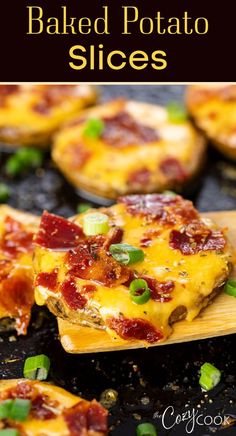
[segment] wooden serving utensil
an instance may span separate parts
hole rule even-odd
[[[173,326],[173,331],[169,338],[163,342],[148,346],[160,346],[189,341],[197,340],[236,333],[236,298],[229,296],[224,293],[220,293],[208,307],[204,309],[194,321],[185,321],[176,322]],[[126,341],[121,338],[113,340],[105,331],[73,324],[58,318],[58,323],[60,339],[63,347],[68,353],[83,353],[112,351],[141,348],[146,348],[147,344],[140,341]],[[212,219],[219,227],[228,229],[228,238],[232,246],[236,247],[236,211],[212,212],[202,214],[204,217]],[[236,277],[236,266],[235,264],[230,277]]]

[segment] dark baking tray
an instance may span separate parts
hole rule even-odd
[[[70,391],[90,399],[94,398],[100,399],[105,390],[114,389],[118,394],[117,402],[110,410],[110,436],[134,436],[137,424],[143,421],[153,421],[158,429],[158,436],[171,435],[183,436],[189,434],[200,436],[220,434],[220,436],[236,435],[236,412],[235,335],[183,344],[171,345],[144,350],[82,355],[69,355],[64,352],[57,338],[57,328],[55,319],[44,309],[35,308],[27,337],[16,338],[12,333],[0,336],[0,379],[21,377],[23,362],[26,356],[42,353],[49,355],[51,360],[50,380]],[[52,165],[49,154],[45,156],[45,161],[42,170],[30,173],[14,180],[7,180],[4,174],[4,164],[10,149],[2,146],[1,150],[1,181],[7,181],[13,191],[9,202],[12,206],[39,214],[45,209],[67,216],[74,214],[79,201],[84,201],[64,179]],[[224,159],[210,147],[207,162],[200,179],[186,195],[193,200],[201,211],[236,209],[236,165]],[[102,100],[123,96],[138,100],[164,104],[169,101],[183,98],[184,86],[148,86],[113,85],[101,87]],[[214,363],[222,372],[222,382],[207,395],[201,392],[198,383],[198,372],[201,364],[207,361]],[[216,418],[217,426],[209,422],[219,415],[231,417],[231,426],[226,428],[219,425],[220,418]],[[194,424],[187,418],[196,412],[206,418],[206,425]],[[170,417],[166,411],[166,420],[163,424],[160,415],[169,407],[174,407],[174,415]],[[182,421],[171,428],[164,428],[172,425],[178,414],[182,415]]]

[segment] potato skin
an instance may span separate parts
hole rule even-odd
[[[232,160],[236,160],[236,135],[235,131],[236,119],[236,85],[218,84],[210,84],[206,85],[192,85],[186,88],[186,103],[189,113],[195,124],[221,153]]]
[[[169,122],[167,111],[164,107],[132,101],[115,100],[83,112],[80,117],[65,125],[54,138],[52,157],[58,167],[66,177],[75,187],[96,195],[110,199],[115,199],[121,195],[140,193],[162,192],[164,190],[173,190],[180,191],[197,176],[205,160],[206,143],[202,136],[194,129],[188,120],[178,124]],[[125,113],[132,119],[127,120],[127,124],[133,122],[142,127],[154,130],[158,139],[143,143],[138,139],[132,144],[127,144],[116,146],[109,144],[106,138],[89,140],[82,135],[88,118],[97,118],[109,120]],[[118,137],[120,133],[120,128],[118,124],[117,129],[113,134]],[[167,166],[163,170],[163,163],[167,162]],[[125,134],[124,141],[128,138]]]
[[[88,85],[31,85],[0,85],[0,141],[15,146],[31,146],[48,147],[51,141],[52,136],[62,123],[74,116],[83,109],[89,106],[95,102],[97,97],[96,88]]]

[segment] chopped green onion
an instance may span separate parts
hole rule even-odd
[[[236,297],[236,280],[234,279],[230,279],[230,281],[229,279],[225,285],[224,290],[224,292],[227,294],[231,296]]]
[[[5,430],[0,430],[0,436],[19,436],[20,434],[18,430],[16,429],[3,429]]]
[[[92,205],[89,203],[80,203],[77,207],[77,212],[79,213],[83,213],[92,208]]]
[[[119,243],[121,244],[111,244],[109,248],[110,253],[111,253],[113,258],[114,258],[119,262],[125,265],[127,265],[135,263],[144,260],[144,254],[143,250],[140,249],[124,243]]]
[[[85,235],[90,236],[101,234],[106,234],[109,230],[109,221],[108,216],[102,213],[92,213],[84,216],[83,223],[83,228]]]
[[[137,304],[145,304],[150,298],[151,294],[146,281],[142,279],[134,279],[130,284],[130,294],[132,301],[136,303]]]
[[[168,115],[168,120],[171,122],[176,123],[180,123],[184,122],[187,118],[187,115],[185,109],[182,104],[175,102],[170,102],[166,107]]]
[[[168,190],[166,190],[162,193],[167,196],[171,196],[174,197],[178,195],[173,191],[169,190]]]
[[[36,168],[41,166],[42,164],[43,159],[43,155],[41,151],[37,149],[33,148],[27,148],[29,147],[25,148],[22,148],[19,150],[7,160],[6,165],[6,171],[8,175],[12,176],[16,176],[23,172],[28,170],[31,168]]]
[[[46,355],[42,354],[43,355],[38,355],[30,357],[25,360],[23,374],[24,372],[24,377],[33,380],[35,379],[40,380],[46,380],[49,372],[50,366],[50,360]]]
[[[0,183],[0,203],[3,203],[7,201],[10,195],[10,191],[9,187],[5,184],[4,183]]]
[[[13,401],[12,399],[7,399],[9,400],[6,400],[1,403],[0,404],[0,419],[4,419],[8,418]]]
[[[100,119],[92,118],[88,120],[87,121],[84,130],[83,134],[87,137],[93,139],[99,138],[101,135],[104,129],[104,124],[102,120]]]
[[[22,422],[26,420],[29,414],[31,406],[31,401],[27,399],[16,398],[13,402],[10,410],[9,417],[11,419],[18,421],[22,421]]]
[[[137,426],[136,432],[137,436],[157,436],[157,433],[155,428],[152,424],[148,423],[142,423]]]
[[[206,363],[201,366],[199,383],[202,388],[207,391],[208,391],[214,388],[220,381],[221,377],[221,373],[216,367],[209,363]]]

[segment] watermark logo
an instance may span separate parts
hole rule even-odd
[[[176,412],[173,406],[168,406],[161,415],[158,411],[154,414],[154,418],[161,419],[163,428],[169,430],[181,424],[181,423],[185,423],[185,429],[187,434],[193,434],[194,430],[195,430],[196,426],[212,426],[219,427],[223,424],[225,426],[230,425],[230,419],[231,419],[229,415],[225,415],[223,416],[219,414],[215,416],[208,415],[204,415],[200,410],[193,408],[194,409],[189,409],[185,412],[180,414],[176,413]]]

